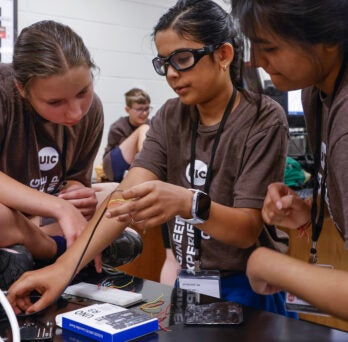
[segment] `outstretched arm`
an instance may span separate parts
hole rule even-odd
[[[132,214],[134,227],[141,230],[145,230],[163,223],[167,222],[175,216],[179,215],[184,218],[192,218],[191,212],[193,193],[189,189],[157,180],[146,182],[130,188],[124,191],[123,196],[126,199],[134,199],[122,205],[109,208],[107,215],[116,217],[120,220],[129,220],[128,212]],[[233,208],[219,204],[212,201],[210,211],[209,219],[202,224],[197,224],[197,228],[216,239],[240,248],[247,248],[253,245],[257,240],[263,228],[263,223],[260,209],[242,208]]]
[[[21,183],[1,172],[0,173],[0,182],[1,186],[0,199],[0,203],[9,208],[34,216],[51,217],[56,219],[63,231],[69,246],[73,242],[86,226],[86,221],[80,212],[75,206],[68,202],[55,196],[44,193],[31,188]]]
[[[120,222],[115,219],[109,219],[104,214],[109,201],[114,198],[119,197],[119,193],[115,192],[110,199],[110,196],[100,205],[92,219],[88,223],[87,227],[73,244],[54,264],[36,271],[28,272],[21,277],[10,288],[8,292],[8,298],[17,313],[24,311],[28,313],[39,311],[51,304],[61,293],[68,284],[73,275],[74,271],[77,272],[103,250],[116,238],[120,235],[129,222]],[[117,189],[126,189],[132,185],[155,178],[152,173],[144,169],[138,168],[130,170]],[[42,295],[41,299],[32,305],[29,301],[29,295],[34,290],[38,291]],[[77,270],[76,265],[82,254],[96,226],[94,234]]]
[[[313,265],[263,247],[260,247],[252,253],[248,261],[247,272],[251,285],[256,292],[263,294],[270,294],[279,291],[283,289],[310,303],[324,312],[345,320],[348,320],[348,273],[344,271],[325,268]]]

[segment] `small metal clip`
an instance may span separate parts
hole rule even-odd
[[[316,241],[314,241],[313,240],[312,245],[310,252],[310,256],[308,262],[312,264],[316,264],[318,260],[317,252],[316,247]]]
[[[199,251],[196,247],[195,251],[195,255],[194,270],[195,273],[199,273],[200,271],[200,265],[201,263],[199,259]]]
[[[194,271],[195,273],[199,273],[200,271],[200,262],[201,261],[197,260],[194,262]]]

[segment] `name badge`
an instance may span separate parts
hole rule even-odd
[[[311,314],[323,316],[329,316],[329,315],[322,312],[320,310],[309,303],[288,292],[286,292],[285,304],[288,311],[291,311],[301,313]],[[312,266],[317,267],[322,267],[333,268],[333,266],[332,265],[322,264],[315,264]]]
[[[221,293],[220,288],[220,270],[201,270],[197,272],[188,271],[184,269],[179,273],[178,280],[179,288],[218,298],[220,298]]]

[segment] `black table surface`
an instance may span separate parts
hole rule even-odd
[[[254,342],[287,341],[291,342],[304,341],[316,342],[327,341],[348,341],[348,333],[309,322],[294,319],[244,306],[242,307],[243,315],[243,323],[233,325],[187,325],[183,322],[186,305],[194,300],[198,304],[202,305],[219,301],[215,298],[202,295],[198,296],[192,293],[154,282],[122,274],[113,279],[115,285],[130,284],[123,289],[139,292],[143,294],[144,303],[153,301],[160,298],[164,301],[152,314],[159,317],[162,329],[155,333],[136,339],[141,342],[166,341],[197,341],[201,342],[210,341],[250,341]],[[59,313],[74,310],[80,307],[97,303],[96,301],[63,295],[62,298],[41,313],[19,319],[19,326],[33,324],[44,326],[55,322],[55,316]],[[53,341],[77,342],[81,341],[92,341],[82,336],[63,330],[53,325],[54,334]],[[0,323],[0,338],[11,340],[11,334],[10,323],[3,319]],[[74,282],[85,281],[96,283],[96,278],[82,273]],[[130,308],[140,310],[141,303]],[[109,276],[103,275],[103,279]]]

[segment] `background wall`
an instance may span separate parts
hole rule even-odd
[[[103,102],[105,115],[105,123],[103,139],[95,164],[100,164],[106,143],[109,125],[124,114],[124,93],[131,88],[136,86],[144,89],[150,94],[154,108],[154,113],[165,100],[176,95],[166,83],[165,78],[157,75],[153,69],[151,60],[157,53],[151,36],[153,28],[162,14],[170,7],[175,4],[176,0],[61,0],[18,0],[18,33],[23,28],[37,21],[48,19],[56,20],[70,26],[74,30],[81,36],[92,55],[94,61],[100,70],[95,80],[95,90]],[[215,0],[228,11],[230,10],[229,0]]]

